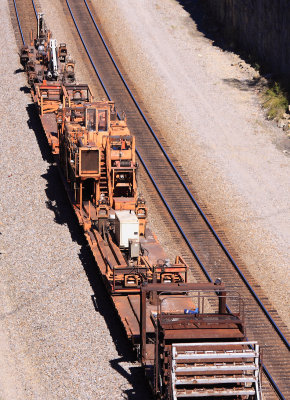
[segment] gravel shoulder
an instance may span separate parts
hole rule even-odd
[[[289,246],[290,240],[289,219],[290,215],[289,202],[290,195],[289,174],[290,159],[284,147],[288,145],[284,132],[265,119],[260,103],[257,89],[253,83],[257,76],[255,71],[235,54],[223,51],[217,47],[198,30],[195,22],[176,0],[142,0],[137,2],[133,0],[92,0],[104,30],[130,79],[146,107],[168,142],[175,150],[179,161],[191,180],[200,199],[213,214],[218,225],[226,234],[232,246],[265,291],[286,324],[290,327],[289,310]]]
[[[8,5],[4,2],[1,9],[0,43],[2,50],[0,61],[1,80],[0,105],[3,117],[0,122],[1,157],[0,164],[1,171],[0,182],[1,213],[0,224],[1,236],[0,257],[0,398],[4,400],[32,400],[112,399],[117,400],[129,398],[148,399],[149,395],[144,380],[142,371],[135,360],[99,278],[93,261],[67,199],[56,167],[52,162],[49,150],[37,120],[26,85],[26,76],[19,72],[20,66]]]

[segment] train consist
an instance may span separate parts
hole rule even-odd
[[[188,267],[180,255],[171,263],[147,222],[147,210],[144,199],[138,194],[136,175],[138,166],[135,153],[135,139],[128,129],[125,116],[120,119],[112,101],[95,101],[88,85],[75,83],[74,63],[68,55],[65,43],[58,45],[46,28],[43,15],[38,13],[38,26],[36,38],[31,37],[31,46],[22,47],[20,61],[26,71],[32,94],[46,137],[57,162],[71,203],[91,249],[104,282],[128,337],[139,354],[141,363],[156,398],[169,400],[203,398],[261,399],[259,345],[255,342],[247,342],[245,335],[243,302],[238,295],[227,292],[221,281],[200,284],[187,282]],[[231,298],[231,312],[227,307],[226,298]]]

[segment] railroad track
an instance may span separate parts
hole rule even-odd
[[[35,33],[37,29],[36,10],[36,3],[31,0],[9,0],[10,11],[13,17],[13,13],[11,9],[15,10],[15,16],[18,23],[14,24],[14,19],[12,16],[13,25],[15,30],[19,32],[17,43],[19,47],[24,44],[26,45],[30,45],[31,37],[31,29]]]
[[[240,274],[234,267],[231,259],[202,215],[186,189],[185,185],[177,175],[174,168],[182,175],[189,187],[190,183],[172,155],[171,151],[161,134],[157,132],[158,144],[147,120],[143,118],[131,95],[127,90],[121,77],[106,49],[103,41],[97,30],[96,25],[92,18],[97,18],[89,8],[90,4],[79,0],[66,0],[75,23],[92,62],[102,81],[107,95],[115,101],[118,110],[124,110],[127,116],[129,128],[136,137],[138,152],[143,164],[160,195],[166,203],[166,207],[173,218],[200,266],[207,271],[207,278],[214,280],[219,277],[225,282],[228,289],[238,291],[246,301],[246,326],[249,340],[258,340],[264,349],[264,370],[270,379],[272,377],[278,393],[280,392],[280,398],[286,398],[289,391],[289,345],[286,340],[282,341],[277,328],[270,323],[268,318],[257,303],[247,285],[241,277],[241,272],[247,275],[250,285],[255,288],[257,296],[262,296],[264,307],[270,309],[273,318],[284,330],[284,337],[289,337],[289,334],[281,322],[277,314],[254,280],[249,275],[245,266],[240,265]],[[264,391],[268,399],[276,398],[268,384],[264,384]],[[162,145],[168,156],[161,150]],[[172,166],[168,160],[172,160]]]

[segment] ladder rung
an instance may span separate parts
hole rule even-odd
[[[182,372],[193,371],[191,372],[198,371],[217,371],[217,373],[220,371],[240,371],[249,370],[253,371],[257,369],[259,368],[253,364],[249,365],[244,364],[246,365],[213,365],[193,366],[187,366],[189,367],[183,366],[184,367],[179,366],[175,366],[174,369],[175,372]]]
[[[257,354],[253,352],[245,353],[236,353],[232,352],[234,353],[198,353],[192,354],[194,353],[187,354],[189,353],[183,354],[177,354],[173,359],[177,360],[182,359],[190,360],[190,359],[194,360],[195,359],[211,359],[230,358],[228,359],[235,358],[254,358],[258,356]]]
[[[198,378],[194,377],[194,378],[189,377],[188,379],[184,378],[180,379],[176,379],[175,384],[178,385],[185,385],[206,384],[213,384],[234,383],[246,383],[255,382],[256,380],[254,376],[250,376],[249,378],[234,378],[230,376],[229,377],[217,378],[219,377],[207,378]]]
[[[195,343],[174,343],[172,344],[172,348],[178,349],[177,348],[187,347],[191,346],[196,348],[201,347],[207,347],[207,348],[212,346],[215,347],[225,347],[227,346],[232,347],[233,345],[240,346],[244,346],[248,347],[251,345],[257,345],[257,342],[253,341],[249,341],[251,342],[221,342]]]
[[[181,390],[177,389],[176,392],[176,398],[197,397],[223,396],[235,396],[237,395],[242,396],[246,396],[255,395],[255,390],[251,388],[228,389],[224,388],[218,388],[220,389],[215,388],[217,389],[205,390]]]

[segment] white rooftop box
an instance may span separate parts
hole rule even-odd
[[[127,248],[129,247],[129,239],[139,239],[139,221],[134,211],[126,210],[121,210],[116,212],[115,233],[117,241],[120,247]]]

